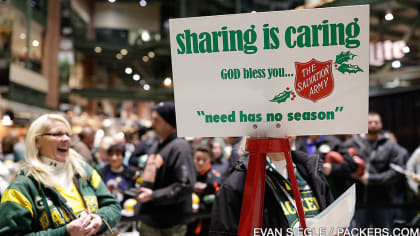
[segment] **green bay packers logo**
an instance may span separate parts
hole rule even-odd
[[[45,209],[44,202],[40,196],[36,196],[35,199],[35,204],[37,209],[39,210],[43,210]],[[47,198],[46,200],[49,207],[51,207],[53,205],[52,201]]]

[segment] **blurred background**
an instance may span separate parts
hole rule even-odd
[[[11,132],[24,132],[31,119],[41,114],[52,111],[62,111],[68,114],[76,128],[87,124],[94,127],[100,127],[105,119],[123,118],[122,126],[135,127],[143,122],[145,126],[149,125],[150,109],[156,102],[173,99],[168,20],[172,18],[299,9],[331,7],[364,4],[370,4],[370,109],[379,112],[382,116],[385,129],[393,130],[399,142],[411,153],[419,143],[420,133],[420,30],[420,0],[286,0],[280,1],[262,0],[72,0],[0,0],[0,139]]]

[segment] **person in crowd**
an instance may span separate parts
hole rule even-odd
[[[8,160],[4,161],[0,161],[0,196],[3,194],[9,185],[11,181],[15,175],[18,168],[18,165],[17,165],[13,162],[11,160]]]
[[[295,228],[299,227],[297,211],[291,201],[293,197],[292,189],[287,170],[284,153],[268,153],[267,156],[264,203],[262,224],[262,228],[281,229],[286,232],[287,228]],[[231,174],[225,179],[221,187],[217,193],[213,207],[210,231],[210,235],[237,235],[241,211],[244,188],[248,166],[248,158],[242,158],[238,163]],[[305,212],[305,218],[308,219],[316,215],[328,206],[333,200],[328,184],[322,172],[322,168],[316,168],[323,165],[323,160],[317,155],[312,155],[299,151],[291,151],[292,160],[296,167],[295,172]],[[289,136],[290,145],[293,146],[294,138]],[[243,139],[243,144],[240,153],[244,150],[246,139]]]
[[[107,164],[109,163],[109,159],[107,151],[111,145],[115,143],[114,139],[110,136],[105,136],[100,140],[97,152],[95,155],[97,158],[97,163],[95,167],[98,170],[102,169]]]
[[[14,135],[8,135],[3,138],[1,143],[2,155],[0,159],[0,192],[2,195],[9,185],[12,179],[19,167],[21,159],[20,155],[16,152],[15,148],[16,142],[17,144],[18,137]]]
[[[15,162],[18,162],[17,158],[14,151],[14,145],[15,145],[17,141],[16,137],[15,137],[11,135],[6,135],[1,142],[2,148],[2,159],[3,161],[8,160]]]
[[[323,169],[324,174],[326,175],[333,195],[336,198],[346,191],[346,189],[351,186],[352,181],[349,176],[357,170],[357,165],[346,149],[344,147],[339,139],[333,136],[319,135],[312,135],[310,136],[304,137],[297,139],[295,145],[296,149],[310,154],[318,154],[324,160]]]
[[[141,136],[141,140],[136,146],[133,152],[130,157],[129,161],[129,165],[133,166],[134,167],[138,167],[142,169],[144,169],[145,165],[145,161],[147,160],[147,153],[148,155],[150,149],[154,144],[159,142],[159,137],[152,131],[147,129],[147,131],[144,131],[143,135]]]
[[[87,126],[82,129],[82,130],[79,134],[80,140],[86,145],[89,150],[92,150],[93,148],[94,141],[95,135],[95,130],[92,128],[88,126]]]
[[[223,140],[219,138],[216,138],[212,140],[211,145],[212,158],[211,163],[213,169],[214,169],[224,176],[228,170],[229,166],[224,150],[225,145]]]
[[[228,160],[229,166],[229,172],[233,170],[237,164],[237,162],[241,159],[241,155],[238,154],[238,151],[241,143],[242,137],[231,137],[229,138],[231,141],[231,148],[232,146],[230,157]]]
[[[139,143],[139,137],[137,136],[137,132],[127,131],[123,133],[124,134],[126,142],[125,147],[125,157],[124,164],[128,164],[131,156],[135,149],[135,148]]]
[[[192,149],[194,150],[195,148],[203,143],[207,143],[209,139],[208,138],[198,137],[191,137],[192,139],[189,143]]]
[[[26,148],[24,140],[25,134],[22,132],[18,132],[18,133],[16,136],[16,142],[14,146],[15,160],[17,162],[23,161],[25,158],[25,152]]]
[[[366,162],[366,170],[356,183],[356,191],[357,195],[356,208],[353,224],[357,227],[363,228],[370,227],[381,227],[391,229],[392,223],[392,209],[385,208],[383,206],[392,202],[395,191],[392,184],[398,182],[401,177],[397,172],[390,167],[391,163],[403,166],[404,154],[398,144],[385,137],[382,128],[381,116],[375,112],[369,112],[368,117],[368,133],[356,136],[345,143],[345,146],[354,148],[359,156]]]
[[[113,195],[121,204],[123,206],[124,201],[128,199],[130,196],[125,195],[125,192],[134,187],[136,174],[136,168],[124,165],[123,164],[125,149],[124,145],[120,144],[115,144],[110,146],[107,152],[109,159],[109,164],[103,167],[99,172],[105,184]]]
[[[392,203],[399,205],[403,204],[407,199],[406,189],[408,189],[407,180],[405,177],[399,178],[398,182],[394,185],[395,190],[395,194],[393,195],[393,199]],[[396,208],[392,211],[394,211],[392,220],[395,221],[403,221],[405,217],[404,218],[404,213],[403,209],[399,208]],[[405,167],[407,163],[410,156],[409,155],[407,149],[400,145],[398,145],[402,154],[403,158],[402,165],[403,163],[403,168]],[[383,135],[392,141],[398,144],[398,140],[396,136],[392,131],[388,130],[386,130]]]
[[[70,148],[71,126],[62,116],[54,114],[44,114],[34,121],[29,128],[26,140],[26,153],[25,160],[19,173],[2,196],[0,208],[0,235],[27,235],[32,233],[38,235],[93,235],[105,232],[107,228],[105,221],[111,226],[115,225],[120,219],[120,205],[107,189],[97,172],[81,160],[79,154]]]
[[[188,227],[187,235],[208,235],[210,224],[210,217],[211,213],[212,205],[214,201],[215,193],[218,191],[221,179],[221,174],[215,169],[211,163],[212,157],[212,152],[209,145],[202,144],[197,146],[194,152],[194,157],[195,165],[197,173],[197,177],[196,182],[194,188],[194,193],[198,198],[198,209],[193,209],[198,216]]]
[[[91,127],[84,127],[81,132],[77,135],[73,135],[71,141],[71,147],[77,152],[81,155],[85,162],[94,167],[96,163],[94,158],[92,154],[93,143],[95,132]]]
[[[420,145],[412,154],[409,159],[406,165],[406,170],[410,172],[410,176],[407,180],[408,185],[415,195],[415,199],[420,199],[419,189],[420,183]],[[418,211],[416,216],[411,220],[411,225],[415,226],[420,227],[420,211]]]
[[[406,165],[406,167],[407,171],[411,172],[411,178],[407,179],[410,189],[418,196],[419,196],[419,192],[420,174],[420,147],[418,147],[413,153],[410,157]]]
[[[159,139],[149,150],[150,154],[147,161],[143,177],[143,184],[137,197],[141,205],[139,213],[141,222],[140,231],[141,236],[158,235],[185,235],[187,228],[187,223],[191,220],[192,214],[192,195],[196,177],[195,172],[195,167],[191,149],[187,142],[181,138],[177,138],[176,130],[175,105],[171,102],[162,102],[155,106],[152,112],[152,125],[155,132]]]

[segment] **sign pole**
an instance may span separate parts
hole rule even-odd
[[[246,149],[250,154],[243,199],[239,226],[238,235],[243,236],[248,236],[253,235],[253,228],[261,228],[264,203],[265,177],[266,163],[266,153],[277,153],[281,152],[285,153],[288,171],[292,185],[293,193],[296,202],[298,213],[302,229],[306,228],[302,204],[290,154],[290,146],[287,138],[277,138],[273,139],[267,138],[247,138]]]
[[[304,235],[306,235],[305,231],[306,227],[306,223],[305,218],[304,211],[302,203],[298,186],[291,156],[290,151],[286,152],[285,151],[285,155],[287,166],[289,177],[290,180],[292,185],[293,194],[296,204],[298,214],[301,226],[301,227],[304,231]]]

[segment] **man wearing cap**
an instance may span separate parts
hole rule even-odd
[[[195,173],[195,167],[191,149],[187,142],[181,138],[177,138],[176,130],[175,107],[172,102],[163,102],[156,105],[152,112],[152,123],[154,131],[160,140],[150,148],[148,160],[144,171],[142,187],[137,198],[141,203],[139,215],[141,220],[140,233],[142,236],[155,235],[185,235],[187,229],[187,225],[191,219],[192,215],[192,193],[196,178]]]

